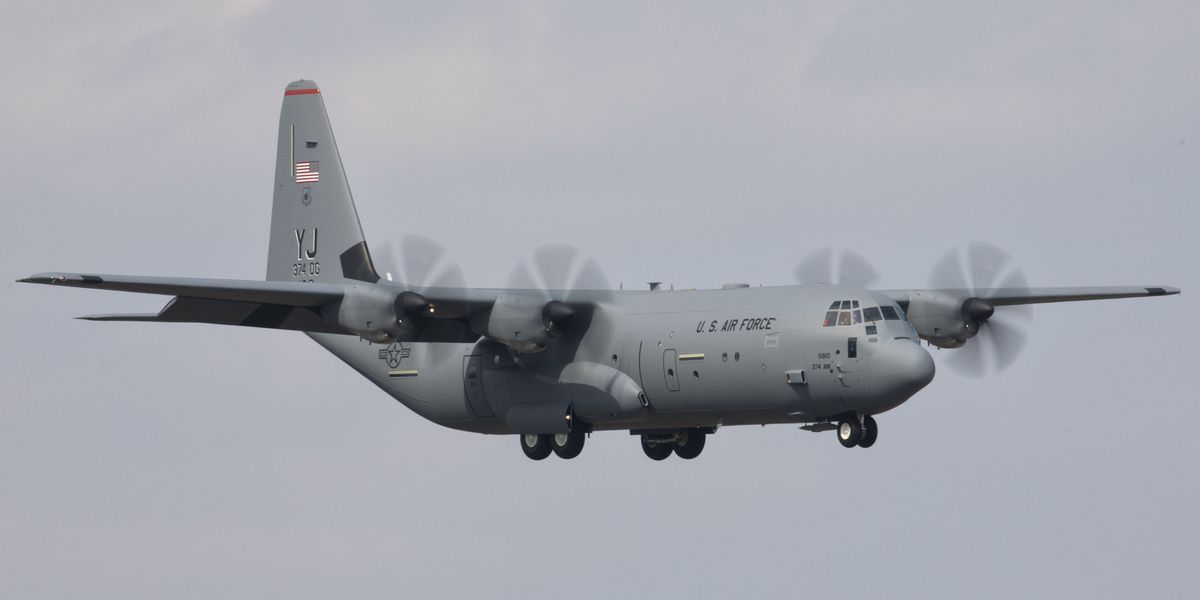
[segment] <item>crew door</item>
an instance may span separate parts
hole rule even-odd
[[[857,336],[848,336],[835,361],[838,377],[843,387],[856,387],[865,386],[869,378],[869,372],[867,358],[863,353],[861,338]]]

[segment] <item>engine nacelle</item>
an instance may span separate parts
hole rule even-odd
[[[327,320],[334,321],[339,325],[370,341],[378,343],[386,343],[402,337],[412,328],[412,321],[421,317],[429,308],[429,303],[422,295],[411,291],[405,291],[398,294],[394,291],[375,286],[354,286],[345,293],[343,298],[336,306],[336,313],[323,315]]]
[[[522,353],[541,352],[551,340],[557,336],[563,326],[574,317],[575,312],[568,304],[555,300],[547,301],[541,297],[522,295],[500,295],[494,302],[488,317],[486,332],[488,336]]]
[[[980,324],[988,319],[994,311],[994,307],[984,299],[932,292],[910,292],[906,311],[909,319],[919,336],[933,345],[944,348],[958,348],[978,333]]]

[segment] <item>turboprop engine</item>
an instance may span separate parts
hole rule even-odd
[[[541,352],[551,340],[558,336],[564,326],[574,318],[575,310],[568,304],[555,300],[546,301],[541,297],[507,294],[497,297],[488,316],[486,334],[490,337],[522,353]]]
[[[944,294],[918,292],[909,294],[907,314],[917,333],[931,344],[943,348],[957,348],[963,346],[967,340],[978,334],[980,326],[994,314],[995,307],[985,300],[975,297],[966,297]]]
[[[375,286],[354,286],[345,293],[343,299],[331,310],[324,311],[323,317],[372,342],[385,343],[404,337],[412,328],[415,320],[435,315],[437,309],[421,294],[411,291],[405,291],[398,293],[394,290]]]

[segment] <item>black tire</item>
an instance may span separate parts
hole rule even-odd
[[[548,457],[553,450],[551,443],[551,436],[544,434],[525,434],[519,436],[522,449],[527,457],[533,460],[542,460]]]
[[[876,421],[868,415],[863,418],[863,433],[861,438],[858,443],[858,447],[869,448],[874,444],[877,438],[878,431]]]
[[[643,435],[641,438],[642,449],[647,456],[653,460],[658,461],[666,460],[672,453],[674,445],[669,442],[648,440],[648,437]]]
[[[571,459],[577,457],[583,449],[586,438],[586,434],[581,428],[577,428],[565,434],[556,434],[551,437],[551,443],[554,453],[561,458],[566,459]]]
[[[680,439],[674,446],[674,453],[681,458],[690,460],[698,457],[701,453],[705,445],[706,437],[706,433],[701,430],[694,429],[683,432]]]
[[[862,438],[863,432],[862,427],[855,416],[839,422],[837,432],[838,441],[846,448],[856,447]]]

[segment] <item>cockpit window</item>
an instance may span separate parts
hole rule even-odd
[[[886,319],[891,320],[896,320],[900,318],[894,307],[889,306],[879,307],[870,306],[862,308],[859,300],[838,300],[832,302],[829,309],[825,315],[822,326],[826,327],[860,325],[864,323],[864,319],[868,322],[875,322]]]

